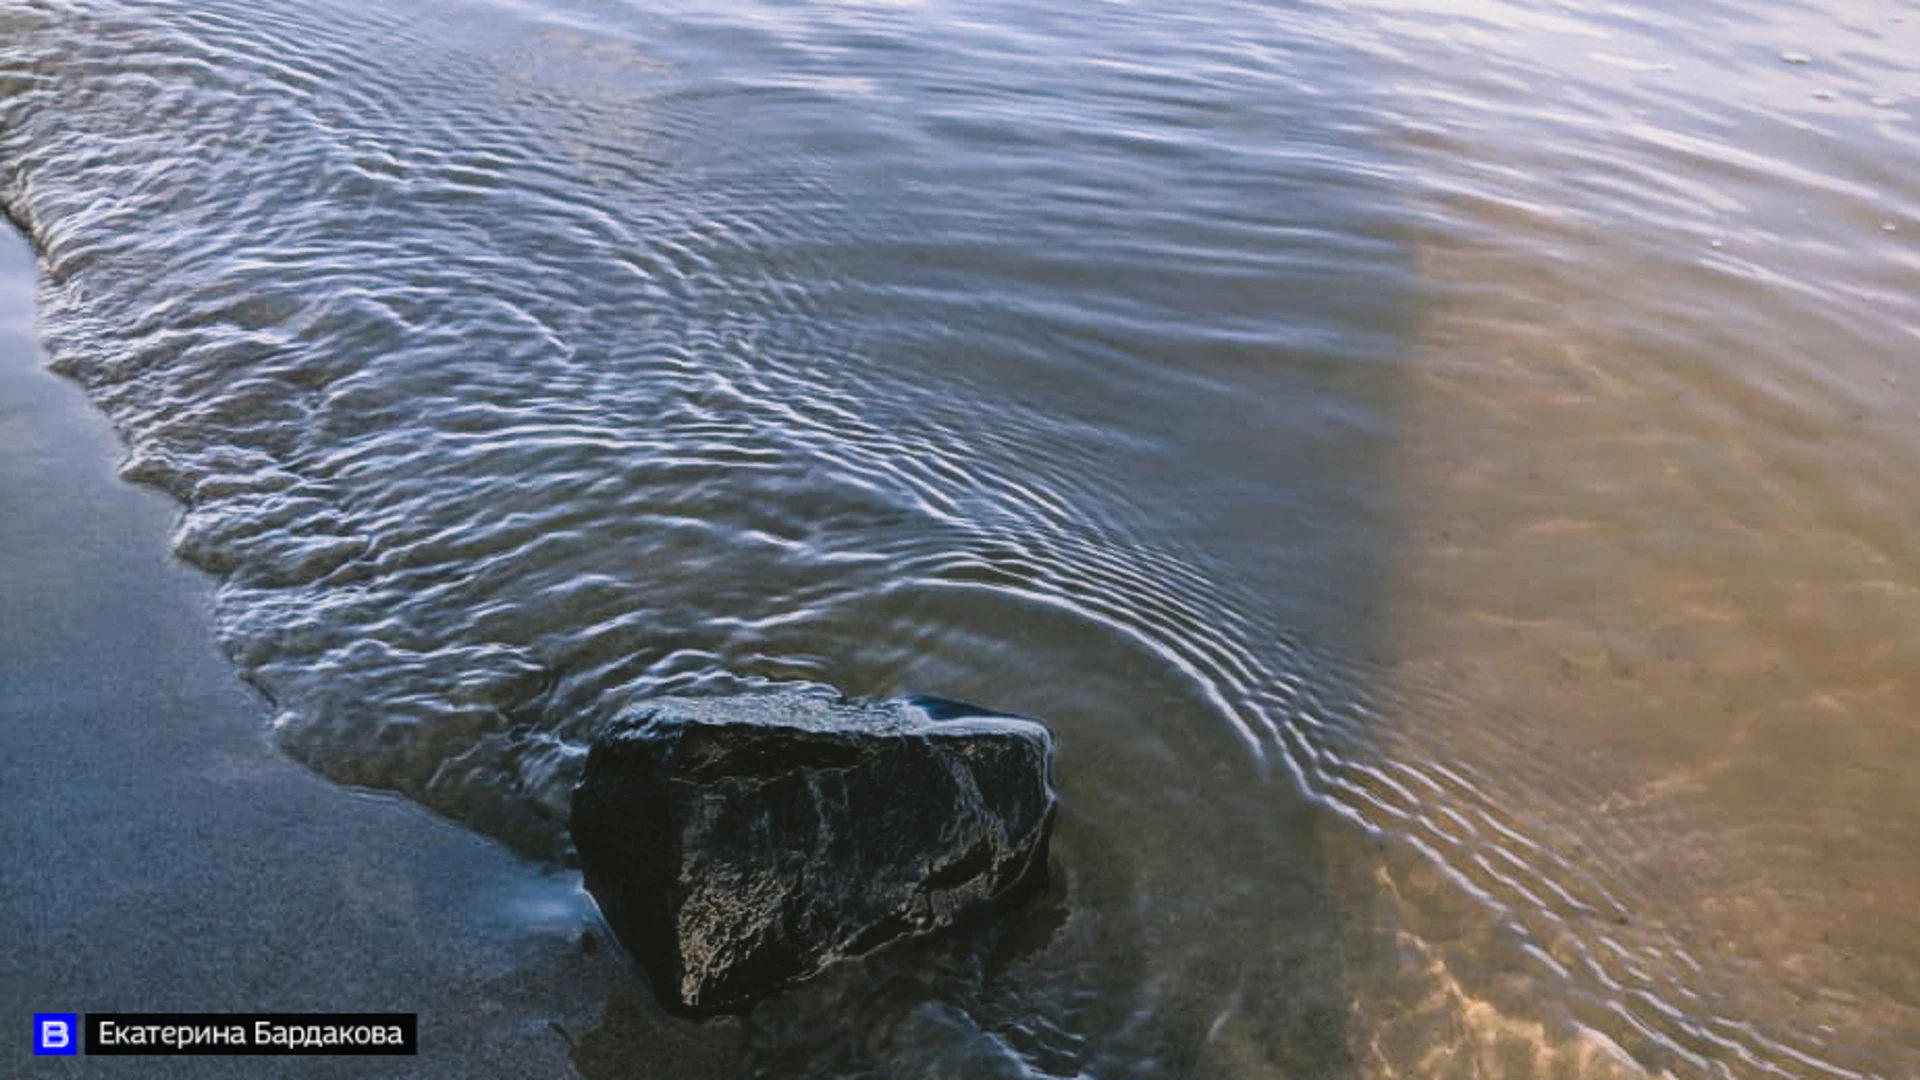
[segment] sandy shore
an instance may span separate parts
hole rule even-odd
[[[581,935],[598,921],[575,876],[550,872],[401,800],[337,788],[285,760],[266,741],[266,704],[239,681],[211,638],[211,582],[165,555],[175,504],[114,476],[120,445],[79,389],[46,372],[32,330],[32,259],[12,231],[0,230],[0,643],[0,879],[7,947],[0,950],[0,998],[16,1036],[0,1058],[0,1075],[594,1077],[733,1073],[738,1031],[680,1025],[649,1008],[617,949],[583,950]],[[27,1040],[33,1011],[417,1011],[423,1048],[419,1058],[32,1058]]]

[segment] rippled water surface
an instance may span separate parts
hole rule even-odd
[[[222,579],[217,628],[234,662],[274,703],[280,745],[339,782],[395,789],[535,855],[556,855],[581,748],[600,722],[643,697],[802,680],[864,694],[926,691],[1045,716],[1058,732],[1063,799],[1053,896],[992,941],[876,961],[758,1010],[743,1027],[747,1067],[763,1075],[1907,1077],[1920,1069],[1920,8],[1833,1],[1604,6],[1396,0],[1332,3],[459,1],[11,2],[0,10],[0,200],[40,252],[42,331],[57,369],[84,384],[128,440],[125,474],[185,503],[174,552]],[[611,1020],[574,1049],[584,1075],[618,1076],[644,1033]]]

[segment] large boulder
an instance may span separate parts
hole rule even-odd
[[[586,882],[616,935],[649,973],[663,1006],[688,1016],[740,1011],[765,994],[902,935],[937,932],[1005,899],[1044,873],[1045,850],[1056,801],[1049,780],[1050,734],[1036,722],[926,697],[865,704],[799,691],[704,699],[662,699],[616,720],[595,740],[572,801],[571,826]]]

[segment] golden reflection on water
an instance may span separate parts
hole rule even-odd
[[[1516,873],[1507,887],[1548,901],[1532,927],[1556,964],[1601,969],[1631,991],[1684,980],[1700,1016],[1746,1017],[1805,1054],[1897,1076],[1913,1071],[1920,1017],[1920,811],[1911,770],[1920,759],[1920,505],[1910,496],[1920,469],[1920,223],[1914,219],[1920,160],[1910,123],[1916,29],[1864,4],[1785,8],[1708,42],[1662,37],[1659,25],[1589,20],[1579,41],[1492,4],[1471,48],[1486,61],[1489,88],[1511,73],[1531,90],[1502,120],[1479,126],[1408,125],[1408,155],[1432,213],[1416,244],[1431,293],[1401,416],[1399,479],[1408,545],[1393,589],[1396,669],[1408,686],[1446,686],[1489,715],[1397,715],[1395,736],[1501,763],[1503,810],[1612,889],[1626,913],[1609,921],[1571,910]],[[1724,1060],[1737,1022],[1658,1045],[1618,1014],[1599,1025],[1648,1063]],[[1593,37],[1637,59],[1620,73],[1595,73]]]

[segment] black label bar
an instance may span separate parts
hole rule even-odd
[[[418,1014],[295,1013],[87,1013],[85,1019],[85,1052],[89,1055],[413,1055],[418,1053]]]

